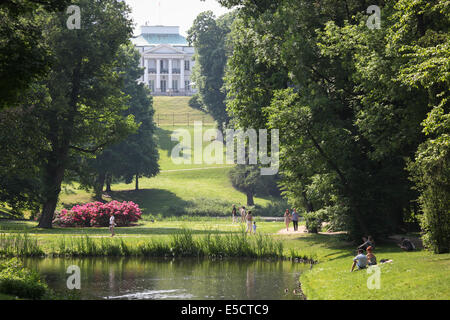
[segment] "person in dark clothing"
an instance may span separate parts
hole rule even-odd
[[[362,238],[363,242],[363,244],[357,247],[359,248],[356,249],[362,249],[366,251],[366,250],[368,247],[372,247],[373,250],[375,247],[375,243],[372,237],[373,236],[368,236],[368,238],[364,237]]]
[[[399,244],[399,247],[404,250],[407,251],[411,251],[415,250],[415,246],[414,245],[410,240],[403,237],[401,239],[401,244]]]
[[[296,208],[294,208],[292,214],[292,218],[294,229],[294,231],[298,231],[298,226],[299,216],[296,210]]]
[[[232,206],[232,222],[236,222],[236,217],[237,211],[234,203]]]

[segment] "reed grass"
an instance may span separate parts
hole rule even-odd
[[[77,237],[60,237],[48,244],[46,248],[41,247],[37,240],[26,234],[0,234],[0,256],[41,256],[45,255],[52,256],[77,257],[116,256],[173,257],[203,257],[216,258],[239,257],[264,258],[283,258],[283,243],[264,234],[249,235],[243,230],[237,233],[223,235],[212,232],[202,236],[194,236],[191,229],[182,229],[175,233],[166,241],[153,239],[143,240],[101,237],[97,238],[87,236]]]
[[[12,257],[15,256],[41,256],[45,254],[43,250],[39,244],[36,238],[31,237],[26,233],[8,234],[4,234],[0,233],[0,256]]]

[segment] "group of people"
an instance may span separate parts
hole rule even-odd
[[[299,215],[296,210],[296,208],[293,208],[291,214],[288,208],[285,212],[284,215],[284,221],[286,225],[286,230],[289,231],[289,225],[291,220],[293,223],[293,225],[294,231],[298,231],[298,227]]]
[[[246,232],[251,232],[256,233],[256,221],[254,221],[254,218],[250,209],[247,213],[245,206],[242,206],[238,208],[239,212],[239,216],[235,205],[234,203],[232,206],[232,219],[233,223],[239,222],[246,223]]]
[[[358,269],[365,269],[367,266],[376,265],[377,261],[376,257],[373,252],[375,248],[375,242],[371,235],[367,237],[363,237],[363,243],[357,249],[358,255],[353,259],[353,263],[351,268],[351,272],[353,272],[356,266]]]
[[[373,253],[375,247],[375,243],[374,239],[370,236],[366,237],[362,237],[364,243],[357,247],[358,254],[353,260],[351,271],[353,271],[356,267],[359,269],[365,269],[367,266],[376,265],[377,261],[376,257]],[[406,251],[412,251],[416,249],[414,244],[408,239],[401,237],[401,243],[397,245],[402,249]],[[389,259],[382,259],[379,263],[388,263],[393,261]]]

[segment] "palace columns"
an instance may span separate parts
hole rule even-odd
[[[149,81],[148,64],[148,58],[147,60],[144,56],[144,81],[145,85],[149,86]]]
[[[168,82],[169,82],[168,84],[169,92],[172,92],[172,78],[173,80],[172,75],[172,59],[169,59],[169,69]]]
[[[184,63],[184,59],[181,59],[180,62],[180,86],[179,84],[180,90],[183,94],[185,90],[184,70],[185,68]]]

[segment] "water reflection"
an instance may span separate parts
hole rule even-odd
[[[55,259],[48,258],[44,259],[25,259],[25,265],[40,272],[45,278],[50,287],[60,294],[68,294],[66,287],[67,276],[66,271],[69,265],[79,265],[81,272],[81,290],[78,294],[81,299],[231,299],[241,300],[250,299],[301,299],[292,293],[298,285],[298,278],[300,274],[307,266],[287,261],[235,260],[216,261],[199,259],[180,259],[174,260],[156,259],[124,258]],[[289,293],[285,293],[285,289],[289,289]]]

